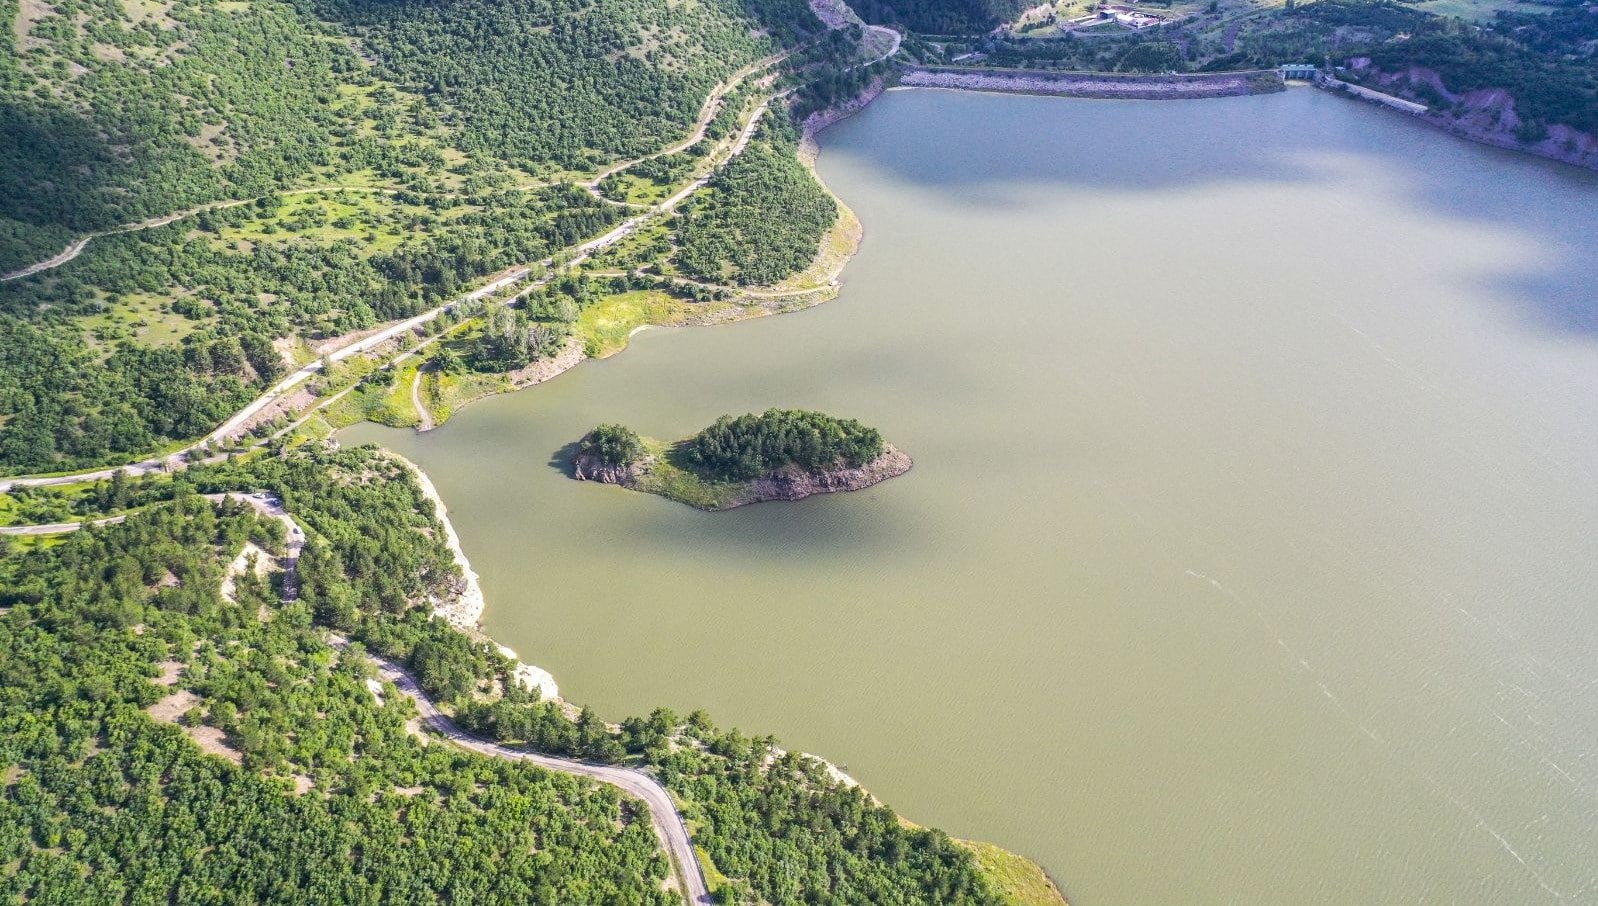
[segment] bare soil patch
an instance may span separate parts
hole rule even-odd
[[[178,690],[161,699],[147,709],[147,713],[156,720],[167,723],[176,723],[181,716],[199,703],[200,699],[192,692],[188,690]]]
[[[184,666],[182,662],[168,660],[160,663],[161,674],[153,681],[158,685],[165,687],[172,687],[181,676]]]

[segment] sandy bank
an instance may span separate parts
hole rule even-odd
[[[1225,73],[1146,75],[933,67],[906,67],[899,82],[906,87],[940,88],[1108,99],[1190,99],[1247,95],[1282,91],[1285,87],[1280,74],[1273,70]]]
[[[462,548],[444,502],[424,470],[407,459],[389,451],[384,454],[400,463],[412,473],[424,495],[433,504],[435,516],[443,528],[445,542],[461,572],[462,580],[457,594],[444,600],[435,600],[433,613],[464,632],[477,633],[486,602],[477,576]],[[547,670],[521,662],[514,651],[504,646],[497,646],[502,654],[516,662],[512,674],[514,679],[529,689],[537,688],[545,700],[560,700],[558,684]]]

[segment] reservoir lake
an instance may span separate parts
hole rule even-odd
[[[900,89],[823,134],[819,173],[866,225],[837,300],[805,312],[719,327],[644,331],[622,355],[583,365],[543,386],[475,404],[429,435],[362,425],[341,433],[344,443],[377,442],[419,462],[440,489],[488,599],[484,630],[557,677],[564,695],[614,720],[654,708],[707,709],[716,721],[833,759],[906,817],[1036,858],[1076,904],[1598,903],[1598,175],[1460,141],[1400,115],[1303,88],[1268,96],[1195,101],[1096,101]],[[866,421],[917,460],[911,473],[864,491],[716,513],[566,477],[554,459],[595,424],[618,421],[657,438],[683,437],[726,413],[806,407]]]

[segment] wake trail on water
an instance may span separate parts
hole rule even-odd
[[[1275,639],[1277,645],[1293,659],[1306,674],[1313,678],[1318,691],[1342,716],[1349,727],[1358,731],[1377,745],[1380,753],[1398,768],[1423,781],[1441,798],[1472,821],[1477,829],[1484,831],[1547,893],[1561,902],[1569,899],[1496,828],[1477,810],[1441,783],[1411,755],[1406,754],[1367,725],[1344,704],[1306,658],[1286,640],[1260,608],[1246,603],[1231,589],[1212,575],[1186,567],[1183,573],[1204,583],[1231,603],[1248,610]],[[1495,711],[1488,709],[1490,713],[1518,736],[1520,743],[1536,750],[1529,737]],[[1544,756],[1543,761],[1584,793],[1586,788]],[[1547,821],[1546,813],[1540,820]]]

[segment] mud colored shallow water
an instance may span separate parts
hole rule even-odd
[[[1187,102],[1085,101],[924,91],[896,91],[825,135],[820,172],[860,215],[868,235],[838,301],[800,314],[724,327],[644,332],[623,356],[584,365],[546,386],[477,404],[430,436],[362,427],[343,436],[388,444],[425,466],[448,501],[488,599],[487,630],[557,676],[565,694],[617,717],[667,703],[834,758],[907,816],[1037,857],[1078,903],[1598,902],[1598,182],[1590,174],[1459,142],[1399,116],[1304,89],[1271,96]],[[600,421],[622,421],[653,437],[684,436],[724,412],[807,406],[866,420],[916,458],[913,472],[867,491],[716,513],[563,477],[551,457]]]

